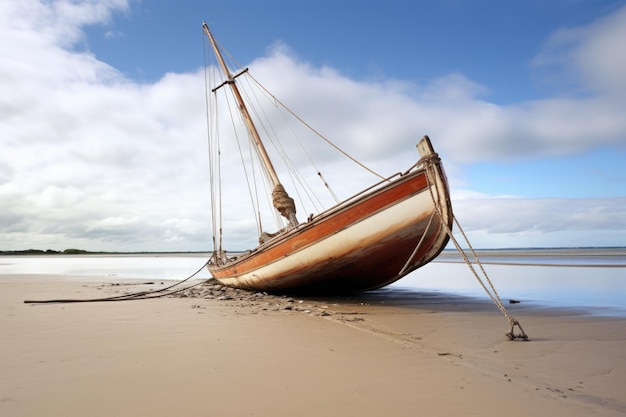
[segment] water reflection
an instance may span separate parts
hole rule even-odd
[[[566,267],[525,265],[485,265],[485,269],[503,301],[511,299],[550,306],[615,308],[626,311],[626,268],[604,267],[580,267],[570,266]],[[398,282],[394,283],[392,287],[424,291],[441,291],[475,297],[488,297],[469,269],[465,264],[447,263],[431,263],[421,268]]]

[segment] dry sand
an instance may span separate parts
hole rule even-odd
[[[462,298],[425,294],[423,300],[388,300],[381,296],[347,300],[290,300],[295,308],[287,309],[272,299],[253,302],[199,298],[164,298],[138,301],[33,305],[23,304],[24,299],[77,298],[101,297],[146,287],[101,284],[68,277],[0,276],[0,328],[2,336],[0,362],[0,416],[8,416],[395,416],[622,416],[626,414],[626,319],[597,317],[575,311],[532,308],[511,304],[512,315],[518,318],[533,341],[512,343],[506,339],[507,321],[493,305]]]

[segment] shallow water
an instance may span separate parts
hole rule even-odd
[[[520,303],[552,307],[579,307],[592,308],[596,314],[626,315],[626,267],[587,266],[583,267],[570,266],[505,265],[485,264],[484,269],[503,302],[507,303],[511,300],[521,301]],[[392,285],[397,288],[424,291],[444,292],[481,298],[489,297],[473,273],[465,264],[436,262],[425,266]],[[490,291],[490,285],[483,275],[478,275]]]
[[[481,252],[480,257],[487,273],[503,301],[516,300],[525,305],[572,308],[577,307],[591,308],[595,314],[626,316],[626,249],[565,249],[559,250],[522,250]],[[209,278],[209,273],[203,266],[208,258],[208,254],[158,255],[92,255],[0,256],[0,274],[23,274],[64,275],[71,277],[92,278],[96,280],[115,278],[124,279],[166,279],[183,280],[199,270],[198,278]],[[377,295],[392,298],[400,293],[404,297],[422,297],[426,294],[447,294],[488,299],[487,295],[471,271],[458,254],[447,251],[435,261],[423,267],[390,286]]]
[[[143,279],[184,279],[199,270],[198,278],[209,278],[210,276],[204,265],[208,258],[209,254],[176,255],[170,254],[162,255],[49,255],[27,256],[0,256],[0,274],[29,274],[77,276],[98,279],[104,278]]]
[[[498,264],[547,265],[554,266],[584,266],[595,267],[599,266],[608,267],[626,267],[626,248],[576,248],[574,249],[516,249],[484,250],[478,251],[478,257],[483,263]],[[455,250],[446,250],[437,257],[436,262],[454,262],[463,263],[464,261],[459,253]],[[475,260],[468,250],[466,254],[470,260]]]

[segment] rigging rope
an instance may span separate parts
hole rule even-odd
[[[280,157],[288,171],[295,190],[301,203],[305,203],[299,191],[302,190],[311,203],[315,208],[316,211],[320,211],[319,206],[324,206],[299,171],[297,167],[291,160],[281,143],[280,138],[271,124],[262,122],[272,120],[265,111],[254,88],[251,88],[250,80],[257,84],[253,77],[246,74],[250,77],[244,77],[241,81],[250,87],[241,89],[240,92],[245,95],[249,103],[253,103],[252,97],[257,105],[247,109],[248,111],[255,114],[258,123],[257,128],[261,128],[265,132],[265,136],[270,140],[276,152]],[[278,114],[297,142],[300,148],[322,180],[323,183],[337,204],[339,201],[337,197],[323,177],[320,171],[304,147],[300,137],[296,132],[283,111],[279,111]],[[263,98],[268,99],[275,107],[284,109],[284,106],[278,106],[275,97],[263,95]],[[261,92],[267,94],[266,90],[262,89]],[[301,186],[297,186],[296,182]]]
[[[202,38],[203,38],[204,66],[205,99],[206,113],[207,143],[208,158],[209,160],[209,177],[211,197],[210,197],[212,228],[212,239],[214,252],[218,249],[216,238],[216,232],[217,228],[216,223],[217,219],[216,206],[217,199],[215,194],[216,190],[215,183],[215,178],[216,170],[212,168],[216,158],[213,154],[213,145],[211,127],[211,115],[214,114],[210,111],[215,107],[212,105],[211,96],[208,94],[210,81],[209,80],[208,61],[206,43],[206,38],[203,33]],[[215,118],[216,122],[217,125],[217,118]]]
[[[25,300],[24,304],[41,304],[64,303],[102,302],[124,301],[145,299],[158,298],[175,294],[195,287],[204,283],[204,280],[198,283],[168,292],[165,292],[184,283],[194,277],[204,269],[208,265],[209,261],[206,261],[198,270],[188,277],[183,280],[161,289],[149,291],[143,291],[135,293],[121,295],[101,298],[83,299],[62,299],[40,300]]]
[[[237,75],[246,75],[239,80],[238,86],[256,87],[239,89],[240,94],[247,99],[248,104],[256,103],[260,106],[253,106],[247,110],[256,114],[258,127],[264,130],[269,141],[273,144],[276,151],[284,163],[291,177],[297,197],[302,204],[300,208],[305,208],[304,201],[307,197],[315,212],[320,210],[319,205],[323,206],[315,192],[305,180],[296,166],[288,157],[276,134],[271,125],[266,125],[262,120],[270,120],[264,109],[260,104],[261,98],[269,100],[276,108],[284,110],[277,112],[284,118],[288,113],[305,127],[362,168],[384,180],[382,176],[360,162],[326,138],[303,120],[259,83],[246,69]],[[213,142],[209,156],[213,162],[212,177],[212,211],[217,214],[217,218],[213,220],[214,226],[214,233],[219,236],[218,250],[223,250],[222,243],[222,228],[223,212],[221,207],[222,181],[219,164],[221,153],[218,146],[219,142]],[[256,191],[256,205],[255,207],[251,181],[244,162],[244,172],[257,222],[258,234],[262,235],[262,227],[257,185],[255,176],[254,190]],[[313,163],[317,175],[331,195],[336,204],[339,200],[317,166]],[[287,124],[297,139],[299,145],[304,151],[307,158],[312,162],[310,157],[292,126]],[[284,228],[283,220],[278,215],[275,219],[276,226],[280,229]],[[234,129],[240,154],[243,160],[242,148],[236,129]],[[297,219],[293,216],[289,219],[289,223],[297,223]],[[253,175],[255,169],[254,164],[255,158],[251,156]],[[227,107],[231,108],[231,104],[227,94],[226,102]],[[206,47],[205,50],[205,71],[208,66],[206,62]],[[235,59],[228,54],[231,60],[238,65]],[[216,115],[211,114],[217,123],[218,119]],[[216,229],[216,221],[219,221],[219,229]],[[287,210],[292,214],[296,210]],[[217,137],[217,132],[210,132]],[[202,36],[206,45],[206,37]],[[217,88],[212,90],[216,94]],[[303,191],[303,196],[299,193]],[[212,98],[216,98],[215,94]]]
[[[273,95],[261,84],[251,75],[248,73],[247,75],[264,91],[277,103],[294,117],[301,123],[313,132],[328,144],[334,148],[356,164],[360,166],[367,171],[383,180],[387,179],[362,163],[332,142],[311,126],[302,119],[296,114],[288,107],[277,98]]]

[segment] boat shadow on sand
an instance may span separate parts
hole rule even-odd
[[[211,279],[201,285],[174,295],[175,297],[184,298],[210,299],[222,301],[226,304],[245,309],[252,313],[263,311],[301,311],[317,315],[329,316],[334,310],[342,311],[353,310],[371,314],[385,311],[390,309],[419,312],[419,310],[456,313],[461,312],[492,312],[499,315],[498,310],[489,299],[462,295],[446,292],[392,286],[370,291],[336,295],[273,294],[264,292],[256,292],[237,289],[224,286],[215,280]],[[532,306],[526,303],[522,304],[517,300],[511,300],[516,310],[528,308]]]

